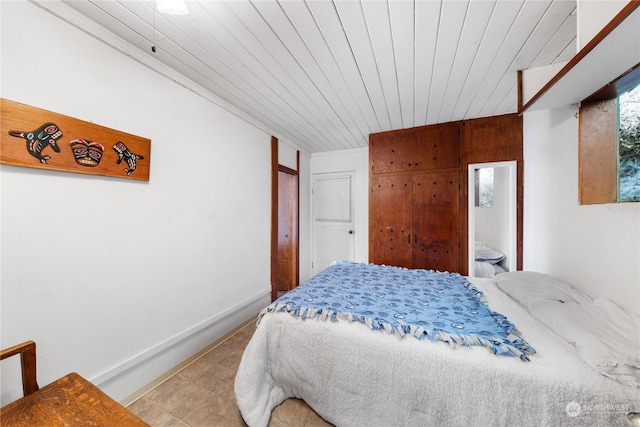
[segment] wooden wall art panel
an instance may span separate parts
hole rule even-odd
[[[148,181],[150,172],[150,140],[56,113],[5,99],[0,99],[1,126],[0,147],[0,163],[53,170]]]

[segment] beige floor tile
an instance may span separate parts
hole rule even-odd
[[[130,405],[129,404],[128,409],[153,427],[185,427],[186,425],[173,416],[154,405],[143,399],[139,399]]]
[[[219,427],[247,427],[247,425],[244,421],[237,407],[220,423]]]
[[[211,391],[235,403],[235,394],[234,389],[235,375]]]
[[[218,425],[232,412],[237,409],[235,403],[217,395],[214,394],[199,407],[194,410],[182,419],[186,424],[192,427],[209,427]]]
[[[255,331],[257,326],[255,321],[247,325],[242,329],[238,331],[232,336],[228,339],[229,343],[233,343],[236,341],[241,341],[246,343],[253,335]]]
[[[200,386],[210,391],[212,391],[230,379],[235,377],[236,370],[217,364],[212,363],[203,357],[181,370],[176,376]]]
[[[303,422],[301,427],[333,427],[333,423],[332,425],[319,416],[316,412],[311,409]]]
[[[255,322],[251,322],[219,345],[189,365],[130,405],[130,409],[153,427],[247,427],[235,403],[234,383],[236,371],[243,352],[256,328]],[[318,416],[304,401],[297,399],[289,399],[274,409],[268,427],[330,427],[331,425]]]
[[[157,406],[179,419],[183,419],[187,415],[194,410],[202,406],[214,393],[202,387],[184,379],[179,374],[170,378],[146,394],[143,398]]]
[[[280,405],[273,410],[269,425],[271,427],[296,427],[301,426],[311,408],[302,400],[296,399],[287,399]]]
[[[225,341],[224,345],[220,346],[217,348],[202,356],[201,360],[212,365],[223,367],[228,369],[237,370],[240,361],[245,348],[249,340],[237,340],[229,341]]]

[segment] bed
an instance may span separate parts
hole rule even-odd
[[[392,271],[396,286],[406,285],[405,269],[344,262],[333,265],[261,311],[256,331],[245,350],[235,380],[236,401],[245,421],[251,427],[267,426],[272,409],[288,398],[301,398],[328,422],[338,426],[392,426],[467,425],[518,426],[575,425],[624,426],[629,413],[640,412],[640,364],[637,338],[640,325],[639,316],[590,298],[576,290],[547,276],[522,272],[503,273],[494,279],[474,278],[471,283],[456,274],[428,272],[442,276],[425,278],[421,286],[435,296],[436,306],[448,300],[454,311],[478,311],[466,301],[457,300],[459,293],[437,295],[436,291],[446,288],[439,280],[461,281],[489,312],[508,335],[491,336],[469,332],[465,323],[460,334],[439,329],[432,318],[417,326],[406,305],[392,306],[394,295],[383,303],[383,315],[344,311],[343,306],[350,302],[354,287],[371,299],[386,298],[379,282],[361,269]],[[609,341],[601,348],[592,349],[589,331],[580,336],[585,314],[588,318],[608,312],[611,319],[595,323],[605,328]],[[314,301],[305,306],[297,302],[307,299],[319,282],[336,288],[338,303],[319,308]],[[410,288],[417,298],[408,302],[410,308],[427,302],[416,288]]]

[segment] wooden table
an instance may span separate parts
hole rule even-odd
[[[0,408],[0,423],[1,427],[10,426],[50,427],[65,426],[133,427],[140,426],[150,426],[107,395],[91,383],[76,373],[71,373],[31,394]]]

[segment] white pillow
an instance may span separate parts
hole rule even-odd
[[[496,275],[497,274],[498,274],[506,272],[507,270],[500,265],[498,264],[493,264],[494,270]]]
[[[493,264],[487,262],[475,261],[475,277],[482,277],[487,278],[495,276],[495,269]]]
[[[542,273],[525,271],[513,271],[503,273],[495,276],[495,280],[499,288],[528,309],[534,303],[546,300],[552,300],[563,302],[587,303],[592,301],[587,295],[567,284],[557,280],[548,275]]]
[[[582,359],[599,373],[622,383],[636,387],[640,386],[640,316],[627,312],[609,300],[597,299],[589,303],[579,304],[571,302],[563,303],[553,300],[542,300],[530,305],[530,313],[558,335],[577,348]]]
[[[476,243],[475,248],[475,260],[488,262],[494,264],[498,263],[504,259],[505,255],[499,251],[490,247],[480,244]]]

